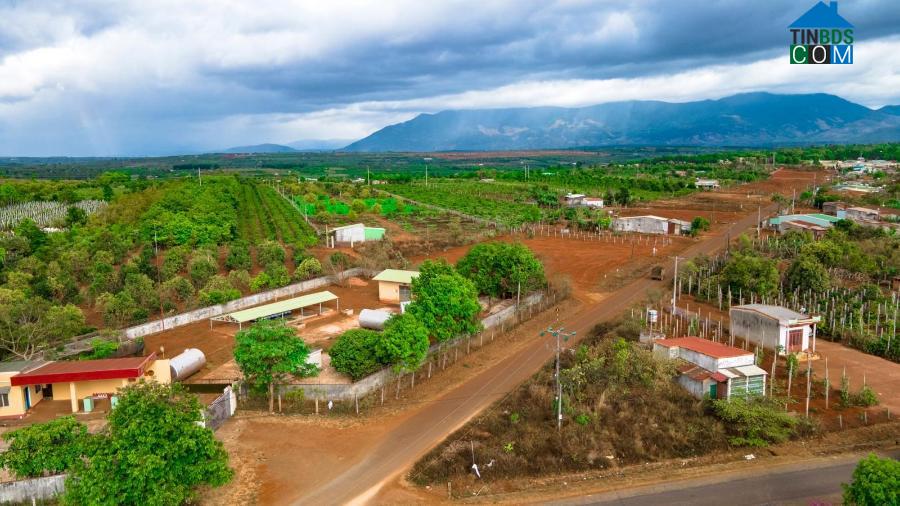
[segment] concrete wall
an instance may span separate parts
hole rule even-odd
[[[385,302],[400,303],[400,283],[385,281],[379,281],[379,300]]]
[[[731,331],[731,335],[748,340],[752,343],[758,344],[765,349],[774,349],[777,343],[781,342],[783,347],[783,340],[779,341],[781,333],[777,320],[767,317],[755,311],[737,309],[732,307],[729,312]]]
[[[0,503],[5,504],[9,503],[16,504],[30,504],[33,500],[49,500],[63,492],[66,478],[66,475],[57,475],[53,476],[43,477],[3,483],[0,483]]]
[[[386,385],[397,377],[391,368],[385,368],[351,384],[299,384],[283,385],[278,389],[283,392],[303,390],[307,398],[318,398],[324,400],[352,400],[357,397],[362,397]],[[506,323],[517,318],[517,309],[514,305],[482,320],[484,330],[500,327]],[[544,299],[544,293],[538,292],[523,298],[519,311],[526,311],[531,306],[538,306]],[[430,356],[438,353],[442,348],[436,344],[430,347],[428,354]],[[460,343],[464,342],[465,337],[443,343],[445,347],[453,346],[454,342]]]
[[[711,379],[700,381],[693,379],[686,375],[682,374],[677,379],[678,383],[695,397],[701,399],[709,393],[710,386],[716,382]]]
[[[127,338],[132,339],[163,331],[213,317],[259,305],[271,301],[333,284],[338,280],[330,276],[323,276],[266,292],[262,292],[231,301],[227,303],[198,309],[166,318],[127,328],[124,332]],[[339,276],[343,279],[349,277],[371,274],[360,268],[354,268],[342,272]]]
[[[632,218],[624,217],[613,220],[613,229],[618,231],[654,234],[667,234],[669,221],[646,217],[636,217]]]
[[[365,242],[365,227],[362,223],[357,226],[353,226],[349,228],[336,229],[334,232],[336,242],[344,242],[348,243],[353,242]]]

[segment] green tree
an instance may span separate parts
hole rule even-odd
[[[274,263],[278,263],[283,264],[286,257],[285,249],[275,241],[267,240],[259,244],[257,248],[257,264],[264,267]]]
[[[225,265],[230,269],[235,270],[251,270],[251,259],[249,245],[244,241],[236,241],[229,246],[229,247]]]
[[[848,505],[867,506],[896,505],[900,504],[900,462],[891,458],[880,458],[874,454],[870,454],[865,458],[861,460],[854,471],[851,484],[842,484],[843,492],[843,502]]]
[[[420,275],[413,280],[411,289],[414,300],[406,311],[411,314],[420,322],[437,341],[444,341],[463,334],[476,332],[481,328],[477,318],[481,308],[478,302],[475,285],[443,260],[437,261],[426,260],[420,267]]]
[[[384,331],[377,343],[377,353],[381,362],[385,364],[392,364],[397,371],[412,371],[418,368],[426,358],[429,346],[428,329],[408,312],[400,315],[394,315],[386,322]]]
[[[67,479],[63,503],[73,505],[165,505],[182,504],[194,499],[197,486],[222,486],[231,479],[233,472],[228,466],[228,455],[211,430],[201,425],[203,407],[194,395],[186,392],[180,384],[162,385],[155,382],[140,382],[120,389],[118,406],[108,414],[108,433],[99,436],[87,458],[73,466]]]
[[[68,228],[73,228],[74,226],[78,226],[86,224],[87,220],[87,213],[82,209],[78,207],[74,206],[67,207],[65,222],[65,226]]]
[[[41,476],[47,474],[59,474],[69,470],[84,457],[88,450],[90,438],[86,426],[75,420],[74,416],[64,416],[51,421],[27,426],[3,434],[3,439],[9,446],[7,450],[0,454],[0,466],[8,470],[20,479]]]
[[[137,305],[146,310],[151,311],[159,308],[159,298],[152,280],[144,274],[128,274],[125,279],[124,290],[132,299]]]
[[[189,275],[191,280],[195,287],[199,288],[204,286],[208,282],[210,278],[218,272],[218,266],[215,260],[209,252],[205,251],[201,251],[192,259],[188,267]]]
[[[47,234],[39,228],[33,220],[26,218],[17,225],[15,229],[15,234],[28,240],[31,251],[35,251],[46,244],[48,239]]]
[[[163,282],[160,288],[160,296],[164,304],[173,307],[178,303],[182,303],[191,300],[195,292],[193,285],[185,278],[177,275]]]
[[[691,225],[691,235],[695,236],[699,234],[700,232],[709,230],[710,224],[709,220],[703,217],[697,216],[692,220]]]
[[[322,266],[318,259],[314,257],[306,257],[297,266],[294,273],[294,279],[300,281],[312,278],[322,272]]]
[[[215,275],[208,281],[206,285],[199,293],[201,303],[205,305],[210,305],[221,304],[241,297],[241,292],[232,286],[230,282],[225,276]]]
[[[721,273],[723,281],[730,286],[734,294],[741,292],[745,294],[755,293],[759,296],[772,294],[779,285],[779,274],[776,261],[758,256],[752,253],[744,253],[737,251],[732,254]]]
[[[380,333],[366,329],[351,329],[341,334],[328,352],[331,359],[331,365],[338,371],[348,375],[355,381],[376,371],[382,365],[377,356],[378,344],[382,337]]]
[[[813,255],[800,255],[792,261],[785,273],[785,282],[791,291],[798,289],[802,292],[809,290],[815,292],[821,292],[828,289],[830,282],[830,277],[824,266]]]
[[[472,281],[480,294],[501,298],[516,296],[520,288],[524,294],[545,284],[545,278],[543,266],[530,249],[519,243],[489,242],[476,245],[457,263],[456,269],[465,277]]]
[[[235,340],[234,357],[246,380],[253,386],[268,388],[270,412],[274,412],[274,385],[287,380],[290,376],[299,377],[315,376],[318,372],[318,366],[306,362],[310,349],[283,321],[264,320],[236,333]]]
[[[114,295],[107,293],[102,294],[98,297],[97,304],[102,312],[104,321],[109,327],[116,328],[123,327],[137,319],[142,315],[140,309],[131,296],[126,292],[120,292]],[[146,317],[147,313],[145,311],[142,316]]]

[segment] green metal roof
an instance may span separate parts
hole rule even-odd
[[[392,269],[386,269],[373,278],[374,281],[382,281],[406,284],[411,284],[412,279],[419,276],[419,272],[415,271]]]
[[[833,223],[840,221],[842,219],[837,217],[825,214],[817,213],[812,213],[814,214],[809,214],[809,216],[815,217],[829,221]]]
[[[325,291],[302,296],[239,311],[211,318],[217,321],[226,321],[238,323],[242,323],[255,320],[273,315],[292,311],[301,308],[338,299],[337,296],[329,291]]]

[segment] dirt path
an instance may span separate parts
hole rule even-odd
[[[363,458],[318,487],[297,498],[294,504],[364,503],[374,499],[382,485],[396,477],[413,462],[435,445],[478,413],[525,381],[551,357],[552,353],[544,338],[536,336],[528,339],[528,346],[508,356],[494,366],[472,377],[428,405],[427,409],[419,409],[397,425]],[[567,328],[583,335],[600,321],[617,317],[633,303],[641,298],[648,289],[664,287],[667,282],[639,279],[613,293],[603,304],[582,304],[564,318]],[[732,237],[756,224],[756,213],[745,217],[725,230],[724,234],[713,236],[687,249],[681,256],[688,258],[701,254],[710,254],[722,248],[728,236]]]

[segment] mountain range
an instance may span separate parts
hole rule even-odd
[[[408,121],[385,127],[362,139],[347,145],[343,150],[364,152],[395,151],[426,152],[430,151],[509,150],[638,145],[705,146],[766,146],[835,143],[868,143],[900,141],[900,106],[888,106],[875,110],[830,94],[785,95],[759,92],[735,95],[719,99],[679,103],[656,101],[623,101],[578,108],[546,107],[496,109],[451,110],[430,114],[421,114]]]

